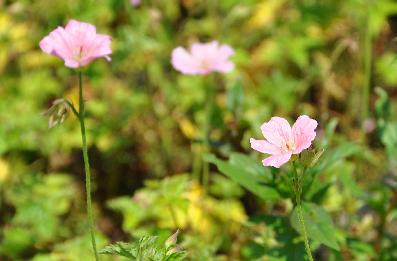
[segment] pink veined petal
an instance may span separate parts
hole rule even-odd
[[[294,154],[298,154],[302,151],[310,147],[313,140],[315,139],[316,135],[315,129],[316,129],[318,125],[317,121],[305,115],[302,115],[297,119],[292,128],[292,134],[295,141],[295,149],[293,152]]]
[[[72,42],[66,31],[61,27],[58,27],[58,28],[54,30],[39,43],[40,46],[43,51],[49,54],[51,54],[59,57],[63,59],[70,57],[73,55],[72,50]]]
[[[266,123],[265,123],[261,126],[261,130],[264,136],[267,140],[267,141],[280,148],[280,149],[284,148],[286,144],[290,141],[292,137],[291,132],[291,128],[288,122],[288,121],[283,118],[279,117],[272,117],[270,121]]]
[[[262,162],[264,166],[272,166],[276,168],[280,168],[281,166],[287,162],[288,162],[291,157],[292,154],[290,153],[284,153],[286,154],[274,155],[264,159]]]
[[[84,56],[82,59],[82,64],[89,63],[89,61],[98,58],[103,57],[107,60],[109,61],[111,60],[109,56],[112,52],[111,47],[111,37],[106,35],[102,35],[98,34],[94,38],[91,44],[86,47]]]
[[[73,37],[74,41],[74,52],[77,56],[82,55],[81,60],[89,56],[94,56],[89,53],[93,50],[95,51],[98,39],[96,32],[96,27],[90,24],[76,21],[72,20],[68,24],[65,29]],[[85,63],[82,60],[81,63]]]
[[[52,54],[54,49],[52,39],[51,40],[50,36],[48,36],[44,37],[40,42],[39,45],[43,52],[44,51],[45,53]]]
[[[81,22],[74,19],[72,19],[66,24],[65,29],[68,33],[71,33],[78,28]]]
[[[65,26],[65,30],[66,32],[75,36],[84,37],[87,35],[96,35],[96,27],[93,25],[88,23],[82,22],[73,19],[68,22],[69,23]],[[79,41],[83,40],[81,38],[79,38],[81,39],[75,39]]]
[[[250,140],[251,148],[262,153],[273,154],[281,154],[281,152],[279,148],[274,145],[270,143],[265,140],[258,140],[251,138]]]
[[[200,74],[200,69],[197,65],[197,64],[193,58],[185,49],[181,47],[178,47],[173,50],[172,55],[172,64],[175,69],[185,74]]]

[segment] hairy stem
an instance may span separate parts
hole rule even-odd
[[[86,193],[86,202],[88,219],[91,238],[92,246],[95,256],[95,260],[98,261],[99,259],[97,251],[94,230],[94,223],[92,211],[91,188],[91,177],[89,161],[87,145],[86,137],[85,120],[85,111],[84,102],[82,78],[82,73],[83,72],[79,71],[79,114],[78,112],[81,131],[82,141],[82,146],[83,156],[85,171]]]
[[[302,207],[301,202],[302,187],[301,180],[302,182],[301,177],[298,173],[297,168],[294,161],[293,165],[294,171],[293,187],[296,199],[296,205],[298,213],[298,217],[301,228],[302,235],[304,240],[305,250],[308,257],[310,261],[314,260],[311,253],[311,250],[309,242],[305,225]]]
[[[298,217],[300,224],[304,241],[305,249],[307,255],[310,261],[313,261],[313,256],[312,258],[311,250],[308,238],[306,229],[304,220],[302,207],[300,201],[297,205],[298,211]]]

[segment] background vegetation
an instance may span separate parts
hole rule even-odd
[[[210,193],[205,193],[195,174],[199,167],[202,136],[201,122],[205,116],[205,84],[216,90],[216,105],[211,116],[211,148],[216,158],[206,158],[222,169],[220,160],[234,155],[240,176],[279,179],[284,173],[260,166],[260,156],[249,148],[249,137],[261,137],[259,126],[275,114],[294,121],[299,114],[308,114],[320,122],[316,147],[327,150],[318,168],[316,183],[304,197],[325,209],[333,221],[339,251],[314,242],[316,260],[397,260],[397,110],[397,62],[395,37],[397,32],[397,2],[392,0],[221,0],[143,0],[139,7],[133,7],[128,0],[17,0],[0,0],[0,260],[88,260],[92,258],[84,207],[84,178],[78,122],[72,114],[61,126],[48,130],[48,119],[41,115],[57,97],[66,97],[77,102],[78,78],[73,71],[63,66],[61,60],[45,54],[38,48],[38,42],[53,29],[72,18],[96,24],[98,31],[113,36],[113,62],[96,61],[85,74],[89,152],[94,179],[94,206],[100,247],[115,241],[131,242],[143,236],[156,235],[162,243],[179,228],[178,244],[186,250],[188,260],[304,260],[303,245],[288,218],[292,210],[292,203],[288,196],[270,190],[258,197],[226,177],[211,163]],[[185,76],[175,71],[170,64],[170,55],[173,48],[198,41],[205,42],[213,39],[229,44],[237,51],[233,58],[237,69],[226,75],[214,75],[208,78]],[[116,257],[102,256],[102,260],[114,260]]]

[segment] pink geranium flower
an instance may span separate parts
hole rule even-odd
[[[107,35],[97,34],[96,31],[96,27],[90,24],[74,20],[70,20],[65,28],[59,27],[53,31],[47,36],[40,41],[40,48],[45,52],[52,55],[57,56],[64,60],[66,66],[72,68],[78,68],[86,65],[98,58],[102,57],[109,61],[112,59],[108,56],[112,53],[111,46],[111,37]]]
[[[310,147],[312,142],[316,136],[315,130],[318,124],[316,120],[312,119],[305,115],[299,117],[291,128],[290,124],[284,118],[276,117],[272,117],[270,121],[265,123],[261,126],[261,130],[266,140],[258,140],[251,138],[250,140],[251,148],[263,153],[272,155],[262,161],[264,166],[272,166],[278,168],[289,160],[293,154],[298,154]]]
[[[139,6],[141,2],[141,0],[130,0],[131,4],[135,7]]]
[[[205,75],[214,72],[227,73],[234,69],[234,63],[229,60],[230,56],[234,54],[234,50],[230,46],[226,45],[220,45],[217,41],[213,41],[209,43],[196,43],[192,45],[189,52],[185,49],[181,47],[175,48],[172,53],[172,64],[174,68],[184,74],[199,75]]]

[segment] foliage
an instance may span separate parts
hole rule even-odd
[[[80,133],[77,118],[56,99],[66,99],[78,104],[78,78],[74,72],[64,67],[61,60],[41,52],[37,43],[49,32],[72,18],[96,24],[98,31],[112,36],[112,63],[99,60],[84,70],[88,143],[93,177],[94,205],[98,244],[100,249],[112,242],[132,242],[125,245],[120,243],[116,248],[136,248],[142,238],[155,245],[158,253],[164,253],[164,242],[177,228],[181,231],[178,246],[183,247],[187,260],[304,260],[304,249],[294,215],[293,193],[288,178],[293,170],[288,166],[282,169],[264,168],[258,154],[249,149],[249,137],[261,138],[260,125],[274,115],[292,120],[305,113],[319,122],[314,149],[323,153],[316,163],[309,167],[303,180],[303,202],[315,260],[397,260],[397,188],[396,23],[397,5],[395,0],[245,0],[204,1],[194,0],[142,0],[138,7],[133,7],[129,0],[22,0],[18,1],[0,0],[0,260],[89,260],[92,256],[85,217],[84,180]],[[231,45],[236,52],[232,59],[237,67],[229,74],[204,77],[182,75],[171,68],[170,57],[173,48],[212,40]],[[206,92],[209,88],[215,95],[210,117],[209,152],[203,149],[203,123],[206,119]],[[199,178],[203,152],[210,166],[210,186],[204,189]],[[367,78],[370,84],[369,118],[362,119],[364,86]],[[53,123],[64,122],[48,130],[48,118],[41,114],[52,111]],[[368,54],[365,41],[370,41],[370,71],[363,70]],[[124,260],[121,256],[101,255],[101,260]],[[60,107],[50,109],[53,102]]]
[[[172,235],[164,244],[165,245],[160,245],[157,241],[157,237],[151,236],[145,236],[133,243],[127,243],[119,242],[108,246],[101,250],[100,253],[103,254],[117,255],[125,257],[131,260],[137,260],[168,261],[176,261],[183,260],[186,254],[182,251],[177,248],[179,248],[176,244],[177,236],[179,232],[179,231]]]

